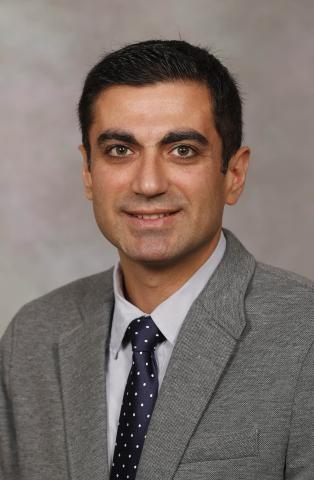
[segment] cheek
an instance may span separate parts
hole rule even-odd
[[[99,181],[93,183],[93,201],[92,199],[94,214],[99,227],[102,226],[105,228],[106,224],[112,222],[112,206],[114,202],[113,199],[113,191],[110,185],[105,182]]]
[[[179,189],[189,201],[191,206],[194,211],[203,216],[207,216],[209,212],[213,212],[220,208],[224,204],[223,197],[223,191],[222,184],[214,173],[200,169],[199,171],[182,175],[176,179],[176,184]]]
[[[99,204],[103,204],[105,209],[107,203],[109,202],[112,195],[115,190],[115,184],[114,179],[105,169],[98,166],[98,168],[95,167],[92,178],[93,182],[93,195],[95,203]]]
[[[120,168],[116,166],[111,167],[100,162],[95,165],[92,177],[93,185],[93,192],[98,199],[103,198],[112,199],[128,191],[133,174],[127,166],[124,168]]]

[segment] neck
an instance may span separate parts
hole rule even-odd
[[[207,260],[212,254],[218,243],[220,235],[220,230],[210,244],[205,246],[201,251],[195,252],[174,263],[162,267],[158,267],[133,261],[120,254],[120,264],[123,275],[123,284],[125,297],[134,305],[146,313],[149,314],[159,305],[179,289]]]

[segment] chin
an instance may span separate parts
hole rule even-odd
[[[182,253],[176,252],[171,252],[168,250],[157,250],[150,249],[146,251],[130,251],[129,249],[123,251],[123,255],[130,259],[133,262],[147,266],[155,268],[161,268],[169,266],[176,263],[182,257]]]
[[[170,262],[172,257],[167,255],[154,254],[151,252],[148,254],[126,255],[135,262],[140,263],[148,264],[150,263],[155,264],[166,263]]]

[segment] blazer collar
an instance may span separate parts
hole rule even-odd
[[[223,228],[226,238],[226,248],[224,256],[220,264],[207,284],[198,300],[213,319],[235,339],[239,338],[246,323],[244,307],[244,298],[250,282],[255,270],[256,263],[255,259],[245,248],[232,232]]]
[[[179,334],[154,408],[137,473],[137,480],[157,480],[161,478],[169,480],[173,477],[191,437],[198,424],[231,357],[246,325],[244,306],[244,298],[255,269],[255,260],[230,231],[224,229],[227,242],[225,254],[220,264],[199,296],[189,310]]]
[[[224,229],[227,242],[224,257],[200,295],[193,303],[181,327],[154,409],[137,472],[137,480],[155,480],[172,478],[192,434],[204,411],[245,327],[244,297],[255,268],[255,260],[229,230]],[[62,335],[59,344],[59,357],[62,395],[63,399],[67,448],[71,478],[79,480],[90,478],[97,480],[109,478],[107,450],[107,414],[105,382],[106,361],[109,344],[113,306],[112,269],[96,276],[81,299],[79,309],[83,321],[78,326]]]
[[[73,329],[61,335],[59,341],[59,362],[61,382],[61,392],[64,410],[64,420],[69,470],[71,479],[84,480],[91,478],[95,480],[103,480],[109,478],[109,474],[107,450],[107,417],[105,373],[110,334],[110,330],[113,306],[112,275],[112,268],[108,271],[89,278],[85,292],[80,299],[76,312],[71,315],[81,316],[81,323]]]

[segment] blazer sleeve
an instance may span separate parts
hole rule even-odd
[[[13,332],[14,324],[13,320],[9,325],[0,341],[0,479],[15,480],[18,478],[18,468],[17,451],[16,434],[14,424],[12,397],[10,389],[10,367],[12,359]]]
[[[288,445],[286,459],[285,480],[313,480],[314,476],[314,342],[312,342],[303,360],[296,387],[291,419],[289,440]]]

